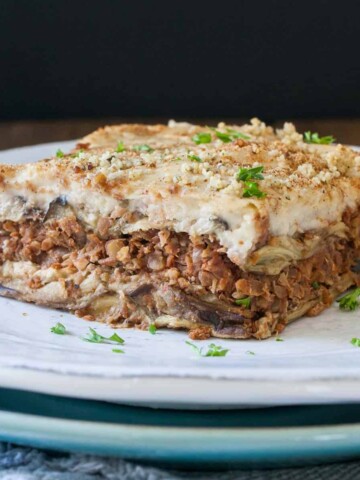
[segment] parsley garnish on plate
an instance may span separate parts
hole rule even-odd
[[[143,145],[137,145],[133,147],[133,150],[143,152],[153,153],[154,149],[150,147],[150,146],[146,144],[141,144]]]
[[[212,140],[211,134],[209,133],[207,133],[203,132],[205,133],[200,133],[196,134],[192,137],[192,141],[197,144],[197,145],[202,144],[210,143]]]
[[[188,154],[188,158],[193,161],[200,163],[202,162],[201,158],[199,156],[195,155]]]
[[[112,352],[120,354],[124,354],[126,352],[123,350],[114,348],[113,350],[112,348]]]
[[[55,326],[52,327],[50,331],[55,334],[62,335],[64,335],[66,332],[66,328],[63,324],[58,322]]]
[[[90,326],[89,332],[87,337],[83,337],[83,340],[93,343],[112,343],[123,344],[126,342],[116,333],[115,333],[109,337],[105,337],[101,335],[92,328]]]
[[[227,133],[221,132],[215,129],[215,134],[221,141],[225,143],[229,143],[237,139],[249,140],[251,138],[247,135],[232,129],[227,128]]]
[[[332,136],[327,136],[319,137],[319,134],[315,132],[313,133],[310,131],[306,131],[308,132],[304,132],[303,136],[306,143],[319,144],[329,144],[334,143],[336,139]]]
[[[284,341],[281,337],[277,337],[276,336],[275,341],[279,342],[283,342]]]
[[[119,153],[123,152],[125,151],[125,147],[123,142],[118,142],[116,149],[116,152]]]
[[[251,297],[246,297],[244,298],[235,300],[235,304],[240,306],[244,306],[246,308],[250,308],[251,304]]]
[[[359,306],[358,298],[360,294],[360,288],[356,288],[356,289],[351,292],[350,292],[339,299],[337,301],[339,304],[340,309],[348,311],[352,311],[358,308]]]
[[[64,156],[64,152],[60,149],[59,148],[56,152],[56,157],[59,158],[63,158]]]
[[[243,197],[247,198],[252,197],[262,198],[266,196],[266,193],[261,191],[259,188],[259,185],[255,182],[249,181],[245,181],[245,187],[243,193]]]
[[[148,329],[149,333],[153,334],[152,335],[156,334],[157,330],[156,326],[154,324],[150,324]]]
[[[246,351],[245,353],[249,355],[254,355],[256,354],[252,351]]]
[[[184,342],[191,347],[197,354],[198,355],[202,357],[221,357],[226,356],[226,355],[229,351],[229,349],[225,349],[220,346],[218,346],[213,343],[208,346],[208,350],[205,352],[203,352],[203,347],[199,347],[193,343],[189,341]]]
[[[360,347],[360,338],[355,337],[353,338],[352,338],[350,343],[354,346],[359,347]]]

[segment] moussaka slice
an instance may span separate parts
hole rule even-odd
[[[329,306],[337,296],[353,285],[359,285],[359,275],[352,270],[360,253],[359,173],[360,155],[346,146],[326,144],[333,140],[308,133],[304,138],[290,123],[276,131],[255,119],[248,125],[238,126],[219,124],[216,128],[171,122],[168,126],[124,125],[103,128],[82,139],[72,154],[62,154],[31,164],[0,166],[0,270],[1,294],[21,300],[71,311],[86,319],[106,322],[117,327],[147,328],[151,323],[159,327],[188,329],[192,338],[265,338],[282,331],[287,323],[304,315],[316,315]]]

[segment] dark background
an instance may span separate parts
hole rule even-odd
[[[360,97],[359,36],[360,2],[298,1],[195,2],[119,1],[101,0],[94,2],[62,1],[2,0],[0,4],[0,120],[84,117],[144,117],[149,116],[178,118],[191,117],[251,117],[255,115],[269,121],[282,118],[360,116]]]

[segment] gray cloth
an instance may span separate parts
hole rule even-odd
[[[257,470],[235,471],[212,473],[194,473],[173,471],[144,466],[114,458],[109,458],[91,455],[77,454],[52,453],[35,449],[0,443],[0,480],[7,480],[140,480],[180,480],[184,479],[219,480],[353,480],[360,479],[360,462],[356,462],[298,468],[292,468],[272,470]]]

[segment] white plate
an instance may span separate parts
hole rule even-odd
[[[228,341],[215,339],[213,342],[231,350],[226,357],[198,358],[186,343],[187,336],[185,332],[159,331],[156,335],[134,330],[124,330],[117,332],[125,339],[124,354],[113,353],[111,345],[89,343],[82,340],[90,326],[97,328],[98,332],[107,335],[112,332],[108,327],[94,322],[89,323],[66,313],[0,298],[0,386],[85,398],[149,405],[192,408],[319,403],[360,401],[360,349],[349,344],[352,337],[360,337],[360,312],[340,312],[336,305],[318,317],[299,320],[288,327],[282,337],[284,341],[278,342],[274,338],[264,341]],[[18,163],[37,160],[55,152],[58,147],[67,150],[73,146],[73,142],[55,143],[0,152],[0,161]],[[63,336],[50,333],[50,327],[59,321],[65,324],[70,333]],[[211,341],[197,343],[205,348]]]

